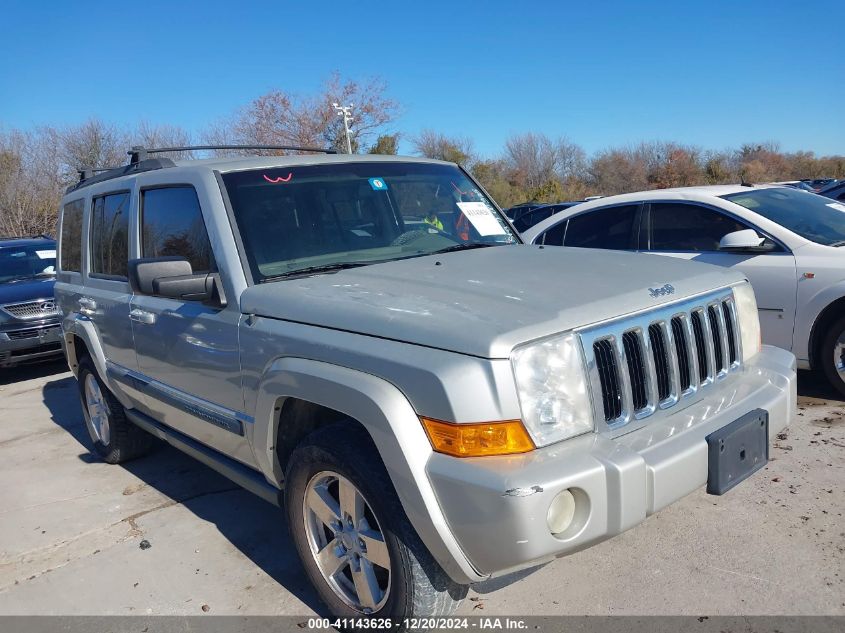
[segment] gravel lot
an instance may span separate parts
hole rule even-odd
[[[254,614],[312,614],[319,606],[289,545],[281,511],[240,489],[202,465],[168,447],[125,466],[109,466],[90,456],[74,378],[59,363],[0,372],[0,547],[0,614]],[[773,459],[765,469],[724,497],[710,497],[700,490],[647,520],[643,525],[596,547],[513,578],[478,585],[460,609],[477,615],[628,614],[794,614],[845,614],[845,524],[842,517],[845,510],[845,404],[827,393],[812,374],[801,375],[799,421],[773,445]]]

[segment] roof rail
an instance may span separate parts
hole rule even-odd
[[[130,157],[129,165],[111,168],[103,168],[85,167],[78,169],[79,181],[74,185],[68,187],[65,193],[70,193],[83,187],[130,174],[167,168],[176,166],[174,161],[168,158],[150,158],[148,154],[202,150],[277,150],[311,152],[330,154],[337,154],[336,150],[321,148],[281,145],[198,145],[194,146],[182,146],[155,148],[146,148],[142,146],[134,146],[127,152]]]
[[[338,152],[333,149],[299,146],[285,145],[194,145],[190,146],[180,146],[157,148],[146,148],[142,146],[133,146],[128,153],[130,156],[130,164],[135,164],[147,160],[148,154],[189,151],[218,150],[277,150],[311,152],[330,154],[335,154]]]
[[[119,167],[111,168],[95,168],[87,167],[78,170],[81,179],[74,185],[69,186],[66,190],[66,194],[90,185],[120,177],[125,175],[167,168],[176,166],[172,160],[165,158],[156,158],[154,159],[149,159]]]

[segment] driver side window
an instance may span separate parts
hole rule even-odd
[[[650,212],[651,230],[649,251],[710,252],[718,251],[720,240],[729,233],[753,228],[713,209],[698,205],[682,203],[652,203]]]

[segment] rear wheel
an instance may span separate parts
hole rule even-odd
[[[84,357],[79,364],[78,380],[83,413],[88,431],[94,446],[94,451],[106,462],[116,464],[147,454],[155,446],[155,439],[127,419],[124,408],[101,380],[90,357]]]
[[[828,380],[841,394],[845,395],[845,316],[835,322],[828,330],[822,342],[819,355],[822,370]]]
[[[408,520],[378,453],[368,436],[351,424],[334,424],[319,429],[306,438],[291,455],[286,474],[285,502],[291,535],[307,575],[333,616],[354,618],[373,616],[398,619],[421,616],[446,615],[452,613],[469,589],[452,581],[426,549]]]

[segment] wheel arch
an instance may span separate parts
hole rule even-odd
[[[810,366],[814,369],[818,367],[818,359],[822,342],[829,327],[839,318],[845,315],[845,296],[841,296],[827,305],[818,315],[813,324],[810,335],[808,347]]]
[[[292,443],[301,439],[315,415],[330,415],[317,426],[347,418],[368,433],[380,455],[408,518],[429,550],[444,570],[457,582],[464,584],[485,579],[471,565],[449,529],[425,470],[432,448],[414,410],[402,391],[386,381],[370,374],[320,361],[287,357],[273,361],[264,372],[258,391],[253,430],[253,449],[260,468],[271,482],[282,487],[284,476],[282,462],[293,448]],[[295,426],[286,430],[282,425],[287,423]]]

